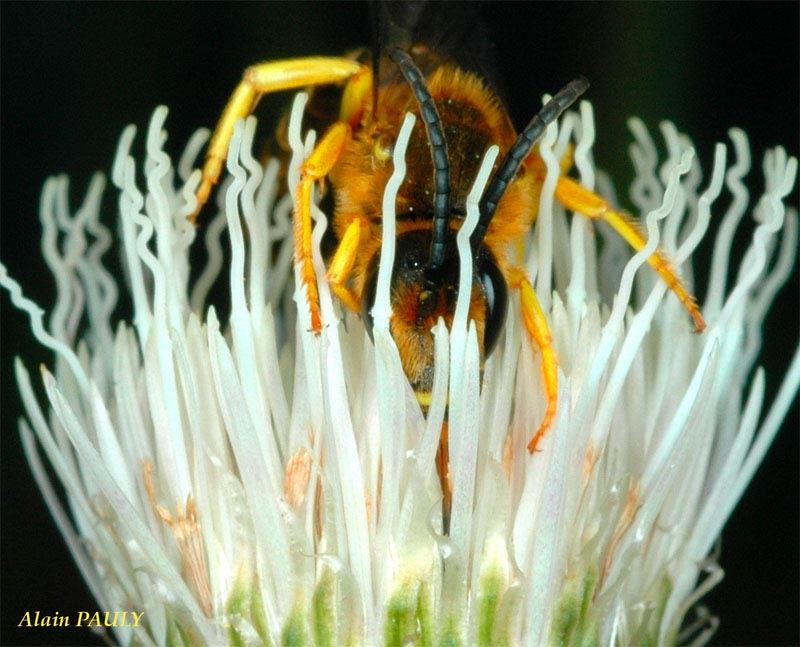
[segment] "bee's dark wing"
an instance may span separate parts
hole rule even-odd
[[[371,6],[373,31],[373,60],[380,60],[392,46],[407,50],[414,44],[424,44],[441,59],[448,60],[462,68],[476,73],[488,82],[495,91],[499,91],[495,49],[484,21],[481,16],[482,2],[452,2],[414,0],[403,2],[373,2]]]

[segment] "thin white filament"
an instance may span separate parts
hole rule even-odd
[[[707,297],[704,306],[705,313],[710,316],[717,316],[721,310],[726,284],[729,259],[734,234],[749,202],[749,194],[742,180],[750,170],[751,162],[749,145],[745,132],[735,128],[729,131],[736,155],[736,163],[727,171],[726,184],[734,198],[725,215],[714,242],[714,250]]]
[[[78,270],[87,293],[87,313],[91,331],[95,331],[97,346],[95,350],[102,349],[106,361],[110,362],[113,345],[113,333],[109,318],[116,304],[118,296],[117,285],[110,273],[103,267],[101,259],[112,243],[108,229],[99,222],[100,202],[105,186],[105,178],[100,174],[94,174],[83,206],[87,211],[86,228],[95,238],[84,258],[79,259]]]
[[[32,332],[37,340],[44,346],[51,349],[64,358],[71,370],[82,392],[87,398],[90,390],[88,378],[76,354],[69,346],[46,331],[43,322],[44,311],[32,301],[24,296],[20,285],[8,275],[7,268],[0,262],[0,283],[9,293],[13,304],[21,310],[27,313],[30,319]]]
[[[686,183],[690,179],[694,158],[686,176],[679,186],[676,195],[676,204],[670,217],[665,220],[663,230],[661,246],[669,253],[673,253],[677,245],[677,235],[686,210],[688,199]],[[672,122],[664,121],[659,124],[668,152],[668,157],[661,166],[661,179],[664,184],[668,183],[669,173],[674,166],[679,163],[683,148],[678,130]]]
[[[628,120],[628,126],[636,141],[629,146],[629,153],[634,165],[636,173],[630,192],[631,198],[640,212],[646,213],[657,208],[661,199],[662,187],[656,174],[656,168],[658,156],[655,144],[647,128],[640,119],[635,117]]]
[[[675,253],[675,265],[680,265],[691,255],[705,235],[711,218],[710,206],[720,195],[724,179],[726,163],[726,147],[719,142],[715,148],[715,152],[711,182],[706,190],[700,197],[698,203],[698,217],[694,227]]]
[[[224,204],[225,196],[232,179],[227,177],[217,194],[217,212],[205,229],[204,242],[207,255],[207,259],[202,271],[192,289],[190,299],[191,306],[194,311],[200,313],[205,309],[207,296],[222,270],[224,259],[221,237],[227,226]]]
[[[781,424],[785,417],[800,388],[800,346],[795,352],[792,362],[766,418],[757,435],[756,439],[734,484],[728,493],[728,498],[723,507],[724,513],[720,514],[720,522],[714,530],[718,533],[730,515],[760,465],[780,428]]]
[[[547,171],[541,191],[536,224],[537,243],[535,247],[537,253],[531,255],[528,264],[528,272],[530,277],[535,280],[536,291],[541,305],[545,311],[549,309],[551,304],[552,276],[552,258],[553,214],[554,194],[560,173],[559,161],[553,152],[552,148],[558,136],[558,127],[554,121],[546,129],[544,134],[539,143],[539,152],[545,164]],[[537,272],[533,271],[534,256]],[[550,99],[546,95],[545,100]]]
[[[392,314],[390,292],[391,278],[393,269],[396,232],[395,207],[396,194],[406,174],[405,153],[411,133],[416,120],[413,114],[407,112],[394,147],[393,158],[394,171],[388,181],[383,195],[381,253],[378,272],[375,303],[371,311],[374,329],[389,332],[389,321]]]
[[[459,287],[452,327],[453,330],[466,330],[467,317],[471,300],[472,280],[473,272],[472,253],[470,245],[470,237],[479,219],[479,202],[499,151],[499,147],[494,145],[489,147],[484,156],[480,167],[466,201],[467,216],[459,230],[456,237],[459,257]]]
[[[470,237],[479,219],[479,202],[500,148],[492,145],[485,154],[481,165],[466,202],[467,216],[456,236],[460,267],[458,296],[450,336],[450,422],[452,429],[448,437],[453,481],[453,498],[450,539],[463,555],[467,555],[469,550],[469,530],[472,518],[475,468],[478,441],[477,426],[479,412],[476,408],[478,391],[468,393],[470,378],[468,372],[477,368],[475,358],[469,356],[477,351],[476,339],[470,339],[468,344],[467,318],[470,304],[473,278],[472,250],[470,244]],[[476,334],[473,321],[469,331],[470,338]]]
[[[154,266],[154,309],[156,318],[162,318],[168,325],[177,329],[182,328],[182,294],[178,291],[177,270],[174,261],[172,233],[174,229],[170,201],[166,194],[164,184],[172,172],[171,161],[163,149],[167,133],[162,129],[168,113],[166,106],[161,106],[153,114],[146,139],[147,161],[153,165],[145,176],[148,192],[146,203],[147,214],[152,222],[156,237],[157,262]]]
[[[634,275],[656,248],[658,244],[659,235],[657,221],[669,214],[674,204],[674,200],[680,175],[688,171],[692,153],[687,151],[683,156],[680,164],[673,168],[662,206],[648,214],[647,219],[648,240],[644,248],[633,257],[626,265],[611,315],[603,330],[604,341],[601,340],[601,348],[607,347],[602,353],[598,351],[598,356],[591,380],[586,384],[594,384],[594,379],[599,380],[599,372],[604,366],[616,341],[617,333],[622,324],[622,319],[630,299],[630,293]],[[612,374],[608,381],[593,426],[592,441],[593,447],[602,447],[604,437],[607,432],[620,391],[634,355],[639,346],[646,326],[642,325],[635,331],[630,331],[626,337],[623,349]]]
[[[403,373],[399,354],[390,333],[391,301],[391,279],[393,274],[396,236],[395,205],[397,192],[405,176],[406,170],[405,153],[416,118],[409,112],[405,118],[394,146],[393,157],[394,170],[387,183],[383,198],[381,253],[378,270],[375,303],[372,309],[378,408],[379,436],[382,476],[380,495],[380,515],[377,528],[377,545],[384,548],[380,551],[389,567],[382,578],[380,591],[387,593],[397,562],[394,533],[400,521],[401,484],[402,466],[405,459],[406,422],[405,403],[408,384]]]
[[[658,245],[660,237],[657,222],[669,215],[674,207],[679,187],[679,178],[688,172],[694,153],[693,149],[683,153],[680,163],[672,169],[661,206],[647,215],[646,222],[648,236],[646,245],[626,264],[614,302],[614,306],[607,325],[617,326],[621,324],[625,310],[630,301],[631,291],[633,280],[638,270],[654,252]]]
[[[580,214],[575,214],[572,221],[570,233],[570,255],[572,262],[569,285],[567,289],[567,297],[572,317],[576,323],[580,318],[580,309],[584,303],[586,295],[587,256],[594,256],[586,252],[586,234],[588,223]],[[580,174],[581,184],[590,190],[594,188],[595,179],[593,167],[588,157],[595,138],[593,115],[590,102],[583,100],[580,104],[580,134],[574,156],[575,164]],[[577,324],[572,331],[572,341],[576,342],[577,330]]]
[[[45,184],[40,203],[40,219],[43,230],[41,245],[42,254],[56,282],[57,292],[56,301],[50,319],[50,327],[55,337],[66,341],[67,337],[65,321],[67,317],[69,305],[69,296],[71,289],[69,274],[57,247],[58,233],[55,214],[55,204],[58,191],[64,180],[63,176],[58,178],[49,178]]]
[[[197,158],[206,142],[210,136],[210,130],[206,128],[198,128],[191,136],[183,152],[180,157],[177,167],[179,176],[184,183],[188,182],[191,175],[196,172],[195,165]]]
[[[274,434],[267,412],[256,364],[257,357],[245,292],[245,245],[239,209],[239,199],[246,203],[243,193],[247,185],[248,179],[245,169],[239,163],[240,151],[251,148],[255,127],[255,119],[251,117],[245,122],[239,121],[235,124],[227,161],[227,170],[235,180],[226,193],[226,214],[231,246],[230,283],[231,305],[231,327],[234,341],[233,348],[239,374],[244,382],[253,387],[243,390],[253,425],[264,432],[257,436],[260,451],[266,464],[273,492],[277,494],[280,490],[281,467]]]

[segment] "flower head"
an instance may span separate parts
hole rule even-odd
[[[535,455],[525,449],[545,410],[538,362],[512,301],[502,338],[481,372],[475,328],[460,306],[449,330],[441,323],[435,328],[435,375],[431,406],[425,418],[407,382],[388,326],[395,190],[403,178],[404,148],[414,120],[407,118],[394,152],[395,174],[384,195],[383,237],[372,342],[359,319],[342,313],[326,286],[319,244],[328,221],[318,209],[314,240],[324,330],[312,335],[305,296],[292,275],[291,193],[315,135],[300,136],[304,95],[298,95],[289,132],[293,153],[287,194],[277,183],[278,163],[261,166],[250,155],[255,119],[237,126],[228,161],[230,177],[217,214],[204,230],[208,261],[197,276],[189,257],[197,231],[187,223],[199,177],[190,170],[207,133],[196,135],[175,167],[163,150],[165,109],[156,109],[147,136],[144,185],[138,185],[130,127],[122,136],[111,178],[119,193],[119,232],[134,315],[132,322],[109,321],[120,287],[100,262],[111,237],[98,218],[102,179],[96,178],[76,215],[66,213],[63,180],[48,181],[43,197],[44,253],[59,282],[59,300],[46,328],[39,310],[0,265],[0,282],[29,314],[36,337],[56,353],[55,369],[42,371],[47,406],[41,404],[22,360],[15,367],[27,414],[19,430],[35,477],[93,594],[103,608],[137,607],[146,613],[141,629],[115,629],[117,642],[384,644],[451,642],[490,644],[662,643],[710,636],[715,619],[684,622],[688,610],[722,575],[713,558],[715,540],[767,449],[800,384],[800,353],[760,425],[765,376],[755,365],[761,345],[760,327],[768,306],[796,260],[797,215],[782,204],[795,182],[797,161],[776,148],[764,159],[765,194],[752,206],[741,182],[751,163],[744,133],[731,131],[735,160],[728,166],[726,146],[717,146],[710,180],[703,187],[689,141],[668,124],[663,130],[670,156],[658,174],[655,147],[643,124],[633,121],[634,201],[645,217],[650,242],[630,259],[618,239],[576,217],[570,223],[552,199],[558,161],[573,138],[581,182],[613,192],[591,161],[593,122],[589,104],[549,128],[540,146],[548,169],[536,228],[528,242],[527,267],[550,321],[561,367],[558,417]],[[660,243],[686,276],[725,184],[734,196],[717,237],[704,308],[709,330],[696,336],[679,304],[642,264]],[[447,406],[453,514],[448,535],[443,533],[440,486],[434,462]],[[758,226],[742,259],[730,259],[731,238],[749,206]],[[223,317],[207,297],[217,279],[228,286],[231,313]],[[69,515],[55,494],[39,455],[40,448],[65,488]],[[461,300],[467,300],[469,217],[464,225]],[[227,262],[220,237],[226,229],[230,248]],[[487,178],[478,174],[474,202]],[[729,265],[737,264],[736,278],[728,284]]]

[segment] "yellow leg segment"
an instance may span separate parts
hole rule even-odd
[[[311,317],[312,330],[317,334],[321,331],[321,321],[318,290],[312,260],[312,230],[311,209],[314,183],[325,178],[337,161],[350,135],[350,128],[346,123],[337,122],[328,131],[301,167],[300,180],[295,198],[294,232],[295,254],[295,261],[300,267],[301,280],[306,287]]]
[[[523,320],[526,329],[542,355],[542,376],[547,403],[544,418],[537,431],[528,444],[528,451],[534,453],[541,439],[553,423],[557,410],[558,382],[558,360],[553,345],[552,336],[546,318],[530,281],[522,269],[514,269],[511,273],[511,285],[520,291],[520,296]]]
[[[306,57],[258,64],[247,69],[242,79],[229,100],[216,127],[207,151],[200,185],[197,192],[197,207],[189,219],[194,223],[202,206],[207,202],[212,188],[218,181],[226,156],[236,121],[249,115],[262,95],[274,92],[319,85],[343,83],[366,68],[351,59],[336,57]]]
[[[356,259],[359,246],[362,224],[360,219],[356,218],[349,224],[330,264],[327,274],[327,278],[334,293],[345,306],[356,313],[361,313],[361,305],[355,293],[346,285]]]
[[[638,223],[631,217],[614,209],[606,200],[582,186],[570,178],[561,176],[557,183],[555,196],[562,205],[591,219],[599,219],[604,221],[623,237],[634,250],[639,251],[646,245],[647,237],[640,229]],[[648,258],[648,262],[677,297],[692,318],[697,333],[702,332],[707,325],[693,295],[688,292],[663,250],[659,249]]]
[[[364,114],[365,107],[370,104],[373,84],[372,71],[370,67],[364,66],[354,75],[348,80],[344,90],[340,107],[339,120],[349,124],[354,128],[358,126]]]

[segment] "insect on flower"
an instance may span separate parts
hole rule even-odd
[[[509,289],[519,292],[523,321],[532,343],[540,354],[546,406],[543,420],[527,446],[532,453],[556,417],[558,363],[546,317],[520,259],[512,253],[535,222],[546,169],[536,145],[545,128],[585,92],[589,83],[581,77],[562,87],[518,134],[497,93],[484,78],[462,67],[433,48],[406,38],[401,47],[389,47],[382,55],[361,51],[342,57],[309,57],[262,63],[248,68],[225,108],[208,149],[194,220],[219,178],[236,121],[251,113],[262,94],[311,87],[308,111],[314,126],[324,135],[303,165],[294,205],[295,260],[307,294],[312,330],[319,332],[322,326],[316,280],[312,262],[311,211],[314,188],[318,183],[333,202],[332,250],[327,259],[327,281],[344,307],[360,315],[370,331],[382,237],[382,195],[392,171],[392,152],[405,112],[420,116],[425,128],[414,130],[407,150],[408,172],[397,196],[397,244],[391,287],[391,329],[405,371],[424,414],[430,406],[434,372],[434,326],[441,316],[449,328],[455,312],[460,261],[454,239],[466,216],[466,199],[487,148],[496,144],[501,152],[480,203],[479,220],[470,240],[474,261],[469,316],[475,323],[483,363],[497,342],[505,317]],[[638,252],[647,240],[635,221],[568,176],[571,164],[567,153],[554,195],[565,207],[588,218],[605,221]],[[706,327],[701,312],[664,253],[659,249],[647,260],[692,316],[697,333]],[[447,426],[445,422],[437,463],[447,504]],[[284,123],[276,135],[277,144],[288,154]]]
[[[533,227],[506,247],[482,245],[506,286],[508,312],[490,356],[468,314],[470,295],[481,298],[469,242],[499,145],[485,152],[458,227],[459,288],[449,332],[443,319],[435,322],[435,389],[426,416],[415,399],[389,329],[391,276],[395,261],[397,188],[432,156],[427,134],[417,122],[418,155],[405,155],[416,118],[405,113],[382,201],[380,261],[372,319],[351,312],[332,295],[326,275],[342,236],[331,231],[331,249],[319,241],[346,183],[315,182],[313,257],[323,330],[315,337],[289,220],[304,160],[337,119],[345,84],[324,85],[295,97],[287,131],[293,154],[258,163],[257,121],[253,115],[235,126],[213,214],[204,206],[199,230],[186,221],[202,174],[193,167],[209,132],[182,130],[196,117],[159,105],[144,132],[126,126],[117,147],[106,194],[101,174],[93,176],[83,200],[76,196],[76,177],[47,179],[40,204],[42,258],[56,278],[57,300],[49,313],[26,294],[35,257],[24,243],[3,252],[0,289],[32,326],[16,325],[11,337],[39,342],[12,365],[20,390],[19,447],[92,596],[74,608],[144,610],[139,627],[108,628],[105,642],[167,644],[177,635],[202,644],[303,642],[309,644],[674,644],[707,641],[720,621],[696,602],[737,558],[718,558],[717,539],[797,396],[800,354],[782,316],[776,328],[761,326],[771,301],[796,266],[797,214],[791,205],[798,161],[776,147],[760,161],[739,129],[708,158],[695,156],[689,135],[665,121],[660,139],[633,119],[631,200],[647,225],[649,245],[634,257],[613,228],[568,214],[554,199],[560,173],[612,196],[611,184],[593,162],[594,117],[586,100],[549,125],[535,152],[548,166]],[[508,32],[504,61],[539,59],[506,81],[554,90],[583,70],[599,86],[615,86],[584,57],[593,31],[570,21],[571,41],[540,22],[541,47],[530,47],[528,20]],[[526,270],[541,304],[558,358],[558,414],[533,455],[526,448],[546,412],[540,353],[522,321],[519,295],[498,264],[499,255]],[[659,240],[687,279],[694,272],[709,331],[696,336],[682,306],[645,262]],[[525,97],[525,87],[504,94],[495,76],[419,35],[429,51],[493,88],[493,95]],[[314,30],[289,4],[273,30],[259,19],[254,37],[279,48],[264,58],[279,59],[287,11],[302,36]],[[452,182],[472,158],[448,130],[453,124],[439,104]],[[148,75],[185,97],[197,77],[165,74],[149,66]],[[507,104],[517,126],[524,126],[541,103],[534,97]],[[395,78],[398,91],[408,85],[389,49],[375,78]],[[41,559],[22,553],[19,589],[29,590]],[[423,48],[402,44],[434,98]],[[786,347],[787,376],[762,363],[765,349]],[[103,148],[102,119],[92,110],[92,149]],[[441,501],[448,474],[453,478],[449,523]],[[443,420],[447,420],[449,456],[438,455]],[[574,141],[574,172],[558,163]],[[212,85],[219,77],[204,63],[195,72]],[[549,66],[560,79],[530,83]],[[430,237],[418,252],[424,269],[430,257]],[[37,351],[48,352],[47,366],[37,375]],[[621,117],[626,99],[606,106]],[[615,134],[614,126],[597,131],[598,141]],[[19,492],[35,492],[26,473]],[[9,391],[6,412],[18,416]],[[687,43],[658,52],[674,56]],[[11,611],[17,626],[27,610]],[[690,114],[705,112],[700,97]],[[630,82],[630,68],[614,66]],[[506,208],[500,201],[492,229]],[[361,309],[372,301],[362,288]],[[30,228],[12,228],[29,239]]]

